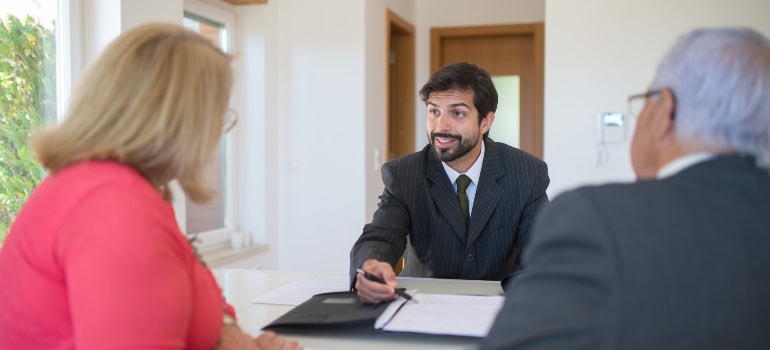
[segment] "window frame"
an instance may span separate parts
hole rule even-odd
[[[55,116],[48,115],[46,110],[40,111],[42,116],[41,120],[42,124],[59,124],[66,114],[75,81],[78,77],[82,63],[81,56],[78,54],[82,44],[81,30],[82,26],[80,15],[81,0],[56,0],[52,1],[45,1],[42,5],[47,13],[50,11],[54,13],[53,23],[54,67],[53,78],[55,89],[54,96],[46,96],[46,99],[51,98],[56,106]],[[13,16],[24,22],[27,15],[31,16],[40,26],[45,26],[44,21],[33,13],[15,12],[13,6],[9,12],[4,11],[1,15],[5,21],[7,15]],[[16,218],[7,223],[6,232],[2,232],[0,240],[1,249]],[[29,133],[40,125],[31,125],[31,129],[18,129],[19,131]],[[41,78],[49,79],[51,77],[45,69]],[[22,176],[17,174],[9,177],[17,177]],[[26,202],[29,195],[22,199]],[[34,153],[33,149],[29,148],[30,152]],[[40,181],[44,180],[46,173]],[[55,6],[52,11],[50,6]]]
[[[224,207],[224,227],[192,234],[186,233],[186,210],[185,195],[181,188],[175,180],[171,185],[171,189],[173,197],[173,205],[178,224],[181,232],[189,237],[196,237],[196,244],[202,254],[210,252],[229,248],[231,237],[234,233],[239,232],[238,223],[238,193],[235,189],[237,182],[237,141],[238,127],[223,135],[225,149],[223,157],[224,163],[224,178],[225,190],[223,203]],[[235,50],[234,34],[236,29],[236,22],[235,9],[232,5],[224,4],[214,4],[197,0],[184,0],[184,12],[215,21],[224,25],[227,35],[225,39],[225,46],[226,52],[232,54]],[[229,104],[231,108],[235,107],[236,85],[234,85]]]
[[[57,95],[56,99],[57,107],[57,123],[63,121],[67,112],[76,81],[80,79],[83,63],[82,53],[83,47],[82,24],[82,0],[57,0],[57,12],[58,22],[56,30],[56,75]]]

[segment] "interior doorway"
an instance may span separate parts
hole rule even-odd
[[[508,143],[542,159],[543,155],[543,92],[544,70],[544,23],[529,24],[436,28],[431,29],[431,73],[445,65],[462,61],[474,63],[486,69],[492,77],[499,94],[499,102],[495,122],[490,133],[490,138]]]
[[[416,94],[414,81],[415,69],[415,49],[414,26],[388,9],[386,15],[386,30],[387,36],[386,45],[386,70],[387,74],[386,103],[387,108],[386,115],[386,161],[409,154],[415,151],[414,141],[415,125],[415,98]]]

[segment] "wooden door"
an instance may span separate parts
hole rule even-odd
[[[414,27],[391,11],[387,11],[386,15],[387,51],[387,78],[388,86],[386,90],[387,111],[386,116],[387,120],[386,139],[386,161],[406,155],[415,151],[414,141],[415,137],[415,97],[417,93],[414,88],[415,61],[414,38]]]
[[[520,101],[518,137],[519,148],[542,159],[543,155],[543,107],[544,27],[542,23],[529,24],[484,26],[441,28],[432,28],[431,33],[431,73],[448,64],[464,61],[476,64],[485,69],[494,77],[517,76],[519,96],[498,96],[502,104],[503,99],[516,98]],[[496,128],[497,121],[492,127],[494,133]]]

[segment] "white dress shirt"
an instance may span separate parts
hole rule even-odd
[[[469,206],[469,215],[472,215],[473,206],[478,182],[480,177],[485,151],[484,141],[480,139],[481,144],[482,144],[480,153],[477,159],[471,167],[464,174],[468,176],[472,181],[466,190],[466,194],[468,198]],[[443,167],[454,188],[455,192],[457,192],[457,187],[456,180],[462,174],[456,171],[444,162],[442,161]]]
[[[672,176],[692,166],[710,159],[714,158],[716,154],[704,152],[700,153],[693,153],[673,160],[659,169],[657,173],[657,179],[663,179]]]

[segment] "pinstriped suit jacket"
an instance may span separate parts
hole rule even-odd
[[[539,208],[549,200],[545,191],[549,183],[546,163],[516,148],[487,139],[485,143],[486,149],[467,234],[456,193],[439,160],[429,145],[420,151],[386,163],[381,169],[384,190],[371,223],[364,226],[362,234],[351,250],[350,263],[351,281],[355,279],[355,270],[367,259],[374,258],[395,265],[400,256],[405,255],[406,264],[400,276],[467,279],[499,280],[516,270],[520,252],[527,242],[531,225]]]

